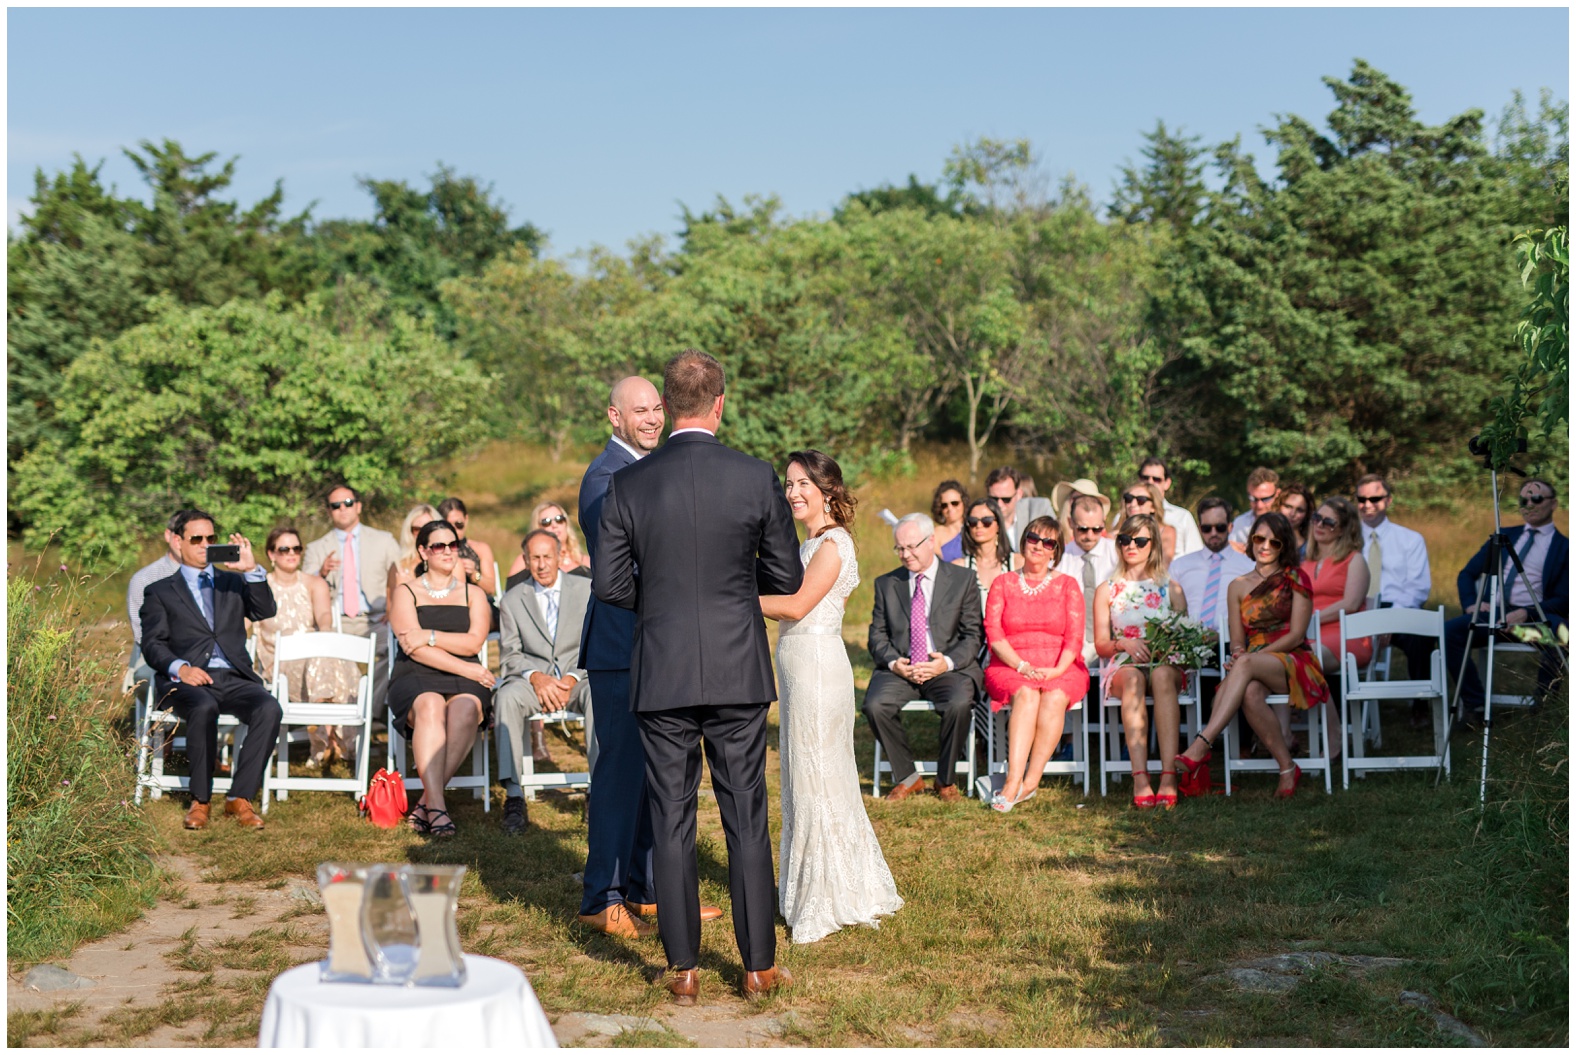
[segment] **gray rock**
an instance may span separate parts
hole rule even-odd
[[[1402,991],[1399,998],[1400,1002],[1405,1005],[1415,1007],[1429,1014],[1440,1031],[1461,1040],[1466,1046],[1477,1047],[1487,1046],[1487,1040],[1464,1023],[1440,1009],[1434,999],[1428,995],[1411,991]]]
[[[1303,974],[1315,968],[1336,965],[1363,970],[1402,966],[1410,961],[1398,958],[1335,954],[1322,951],[1307,951],[1286,953],[1240,962],[1234,966],[1282,973]]]
[[[24,987],[43,992],[93,988],[97,984],[89,979],[78,976],[63,968],[53,964],[40,964],[29,970],[23,980]]]
[[[650,1017],[612,1014],[586,1014],[581,1015],[580,1023],[586,1031],[608,1036],[616,1036],[627,1031],[631,1032],[645,1030],[663,1031],[665,1027]]]
[[[1288,992],[1296,988],[1299,983],[1296,978],[1250,968],[1232,968],[1212,978],[1231,982],[1240,989],[1256,992],[1279,993]]]
[[[316,905],[322,903],[321,892],[315,887],[299,884],[292,887],[289,892],[289,897],[295,900],[299,900]]]

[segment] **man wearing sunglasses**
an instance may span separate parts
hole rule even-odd
[[[123,691],[140,693],[144,684],[153,680],[155,673],[143,658],[140,614],[146,590],[152,583],[168,578],[176,572],[180,565],[180,547],[181,537],[176,527],[176,520],[183,514],[178,512],[170,517],[164,530],[167,552],[135,573],[128,584],[127,607],[134,640]]]
[[[1432,584],[1429,558],[1425,540],[1420,533],[1392,521],[1387,517],[1393,495],[1385,479],[1377,474],[1368,474],[1359,479],[1355,488],[1355,501],[1362,524],[1363,553],[1370,571],[1369,597],[1380,607],[1423,608],[1428,600]],[[1427,676],[1436,640],[1412,635],[1394,635],[1389,643],[1406,655],[1410,678]],[[1424,701],[1413,701],[1411,718],[1414,728],[1428,725],[1428,704]]]
[[[1141,479],[1158,487],[1164,496],[1163,522],[1175,530],[1175,543],[1174,556],[1178,558],[1203,549],[1204,544],[1193,516],[1185,507],[1175,505],[1169,501],[1169,491],[1172,481],[1165,463],[1158,458],[1152,456],[1145,459],[1140,465],[1138,474]]]
[[[302,563],[303,570],[326,579],[334,594],[333,601],[340,619],[340,632],[357,636],[375,635],[376,657],[373,673],[373,706],[382,706],[388,678],[386,589],[390,568],[400,559],[400,547],[393,535],[361,523],[362,502],[359,494],[346,484],[332,488],[325,501],[333,529],[307,546]]]
[[[1178,558],[1170,564],[1169,573],[1182,589],[1190,612],[1210,626],[1226,627],[1228,610],[1226,599],[1227,589],[1233,580],[1252,571],[1255,565],[1253,560],[1227,544],[1232,516],[1230,503],[1222,497],[1210,496],[1201,500],[1198,506],[1198,523],[1203,542],[1202,549]]]
[[[1093,642],[1093,607],[1095,591],[1100,583],[1105,582],[1116,568],[1118,559],[1115,542],[1102,534],[1110,504],[1105,496],[1076,489],[1068,500],[1068,523],[1063,525],[1065,549],[1057,570],[1072,577],[1080,583],[1086,608],[1084,658],[1086,665],[1093,664],[1097,659]]]
[[[1506,545],[1521,559],[1521,571],[1506,554],[1503,569],[1503,620],[1511,626],[1538,622],[1539,602],[1553,630],[1567,622],[1569,598],[1568,539],[1552,523],[1559,502],[1552,484],[1534,477],[1523,484],[1518,498],[1524,525],[1502,530]],[[1477,603],[1480,577],[1488,573],[1488,545],[1486,541],[1459,574],[1457,583],[1464,614],[1446,623],[1447,668],[1452,673],[1462,670],[1461,663],[1471,640],[1474,648],[1484,642],[1485,632],[1471,628],[1474,611],[1488,609],[1488,602]],[[1468,661],[1461,686],[1462,707],[1469,714],[1481,718],[1484,706],[1484,690],[1476,664]],[[1539,668],[1539,689],[1545,689],[1557,672],[1557,663],[1551,655],[1545,654]]]
[[[240,547],[240,560],[217,572],[208,565],[207,547],[221,542],[211,514],[193,508],[179,513],[170,521],[178,539],[178,572],[147,587],[140,614],[144,655],[155,672],[155,695],[161,706],[170,706],[185,723],[192,803],[184,820],[187,830],[207,827],[218,733],[217,720],[220,713],[235,715],[248,730],[236,760],[232,785],[223,812],[248,829],[262,829],[263,821],[252,809],[250,800],[259,790],[278,735],[282,710],[254,669],[246,651],[246,619],[255,622],[275,616],[277,607],[263,568],[258,566],[249,541],[239,534],[229,535],[229,543]]]
[[[998,503],[1004,519],[1001,529],[1003,536],[1008,539],[1014,551],[1018,551],[1023,526],[1040,516],[1055,516],[1050,500],[1039,496],[1028,496],[1023,493],[1023,476],[1013,466],[1003,466],[992,470],[986,478],[986,493]]]

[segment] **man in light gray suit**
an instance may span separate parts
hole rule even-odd
[[[530,578],[506,591],[500,603],[501,674],[494,694],[498,735],[499,774],[506,792],[502,829],[507,834],[523,834],[527,823],[523,790],[519,781],[523,751],[530,750],[525,722],[533,717],[566,709],[589,716],[591,700],[588,673],[578,666],[582,627],[591,594],[591,580],[560,573],[560,540],[543,528],[527,534],[524,545]],[[596,750],[593,726],[587,721],[588,760],[593,768]]]
[[[400,559],[400,545],[391,534],[361,523],[361,495],[347,484],[331,487],[326,499],[332,530],[306,546],[301,567],[304,572],[325,578],[332,590],[343,633],[359,636],[374,635],[376,656],[373,672],[373,701],[375,710],[382,711],[387,685],[388,659],[387,580],[390,567]]]

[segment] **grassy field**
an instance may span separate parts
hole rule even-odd
[[[1445,1045],[1453,1042],[1428,1012],[1401,1001],[1403,991],[1425,993],[1496,1045],[1564,1045],[1568,1032],[1567,827],[1546,822],[1549,796],[1564,796],[1567,706],[1563,696],[1532,714],[1517,712],[1495,728],[1493,807],[1476,810],[1476,740],[1457,738],[1455,779],[1435,790],[1430,774],[1377,774],[1329,797],[1308,787],[1290,804],[1271,801],[1269,779],[1248,780],[1238,796],[1185,801],[1176,811],[1135,813],[1120,796],[1085,796],[1063,779],[1049,779],[1035,800],[1002,817],[969,802],[867,800],[867,808],[907,905],[879,930],[846,930],[811,946],[780,945],[780,958],[800,982],[767,1010],[790,1017],[786,1040],[811,1045]],[[574,921],[586,848],[582,797],[547,793],[531,810],[532,829],[522,839],[504,839],[478,801],[454,796],[459,836],[442,844],[361,823],[347,795],[298,794],[274,806],[261,837],[221,823],[199,834],[181,830],[183,803],[168,798],[145,809],[162,841],[225,880],[306,883],[324,859],[437,861],[469,864],[459,921],[466,950],[502,957],[526,969],[547,1012],[637,1013],[661,1008],[661,947],[655,938],[633,943],[585,932]],[[497,445],[452,470],[450,486],[472,506],[472,533],[490,542],[506,564],[539,495],[571,505],[584,462],[553,464],[537,451]],[[913,476],[861,489],[861,588],[851,601],[845,636],[860,685],[870,670],[862,645],[873,577],[894,564],[876,509],[925,510],[935,479],[956,474],[956,462],[927,451]],[[1433,558],[1436,602],[1454,600],[1454,573],[1489,532],[1487,514],[1412,519],[1402,509],[1396,519],[1425,531]],[[702,1003],[745,1015],[737,951],[727,922],[706,926],[702,952]],[[727,907],[726,860],[716,805],[704,795],[699,813],[702,896]],[[1332,953],[1262,985],[1243,981],[1254,960],[1286,953]],[[263,993],[236,996],[224,1008],[239,1036],[256,1025]],[[101,630],[108,647],[124,578],[97,587],[108,612]],[[873,743],[862,720],[855,731],[858,764],[868,779]],[[576,745],[550,736],[558,763],[584,768]],[[932,750],[934,723],[913,720],[917,748]],[[774,715],[768,778],[774,810],[778,782]],[[1413,736],[1391,711],[1386,738]],[[640,1035],[643,1043],[683,1042],[669,1033]],[[29,1019],[27,1028],[45,1042],[53,1030]]]

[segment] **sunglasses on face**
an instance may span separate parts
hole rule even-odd
[[[1162,486],[1164,482],[1164,478],[1155,476],[1140,476],[1144,481],[1158,486]]]
[[[1255,547],[1267,547],[1274,551],[1280,551],[1283,547],[1281,540],[1272,537],[1254,536],[1251,541]]]
[[[992,495],[990,496],[999,504],[1004,506],[1014,504],[1018,497],[1015,493],[1008,496],[1002,496]]]
[[[431,542],[426,547],[427,550],[434,553],[443,553],[451,550],[456,553],[460,552],[462,548],[462,544],[456,540],[449,542]]]
[[[195,535],[186,539],[187,542],[194,544],[218,544],[221,538],[216,534],[209,535]]]
[[[955,500],[945,500],[940,503],[943,508],[952,508],[961,507],[963,503],[961,499]]]
[[[466,520],[451,520],[453,519],[446,521],[450,526],[458,530],[463,529],[466,525]]]
[[[1033,532],[1025,531],[1022,536],[1024,545],[1034,544],[1048,547],[1052,547],[1056,540],[1054,536],[1048,537],[1043,537]]]
[[[1275,497],[1274,494],[1264,498],[1250,496],[1250,502],[1255,505],[1264,505],[1272,503]]]
[[[992,515],[986,515],[977,517],[973,516],[966,518],[965,522],[967,527],[972,528],[982,526],[990,527],[996,524],[996,518]]]
[[[1313,524],[1333,529],[1339,526],[1339,522],[1337,518],[1329,517],[1316,513],[1309,518]]]
[[[1230,524],[1199,524],[1200,532],[1204,534],[1228,533],[1230,529]]]
[[[567,517],[562,514],[554,516],[545,516],[539,519],[539,526],[544,528],[554,524],[563,524],[567,522]]]
[[[1356,503],[1360,505],[1376,504],[1381,504],[1387,500],[1388,496],[1383,494],[1375,496],[1356,496]]]
[[[299,554],[303,552],[303,548],[300,544],[292,546],[278,546],[272,552],[279,555]]]
[[[1122,501],[1126,504],[1152,504],[1153,499],[1150,495],[1134,494],[1125,494],[1121,495]]]
[[[1073,531],[1078,534],[1089,533],[1098,533],[1102,530],[1102,526],[1074,526]]]
[[[1519,499],[1519,503],[1522,508],[1527,508],[1541,504],[1546,501],[1550,500],[1553,495],[1541,495],[1523,496]]]
[[[357,499],[348,499],[337,502],[330,501],[326,504],[330,511],[341,509],[348,509],[357,504]]]
[[[1146,536],[1136,536],[1124,534],[1117,534],[1117,540],[1118,544],[1123,547],[1132,546],[1141,549],[1148,547],[1153,538]]]

